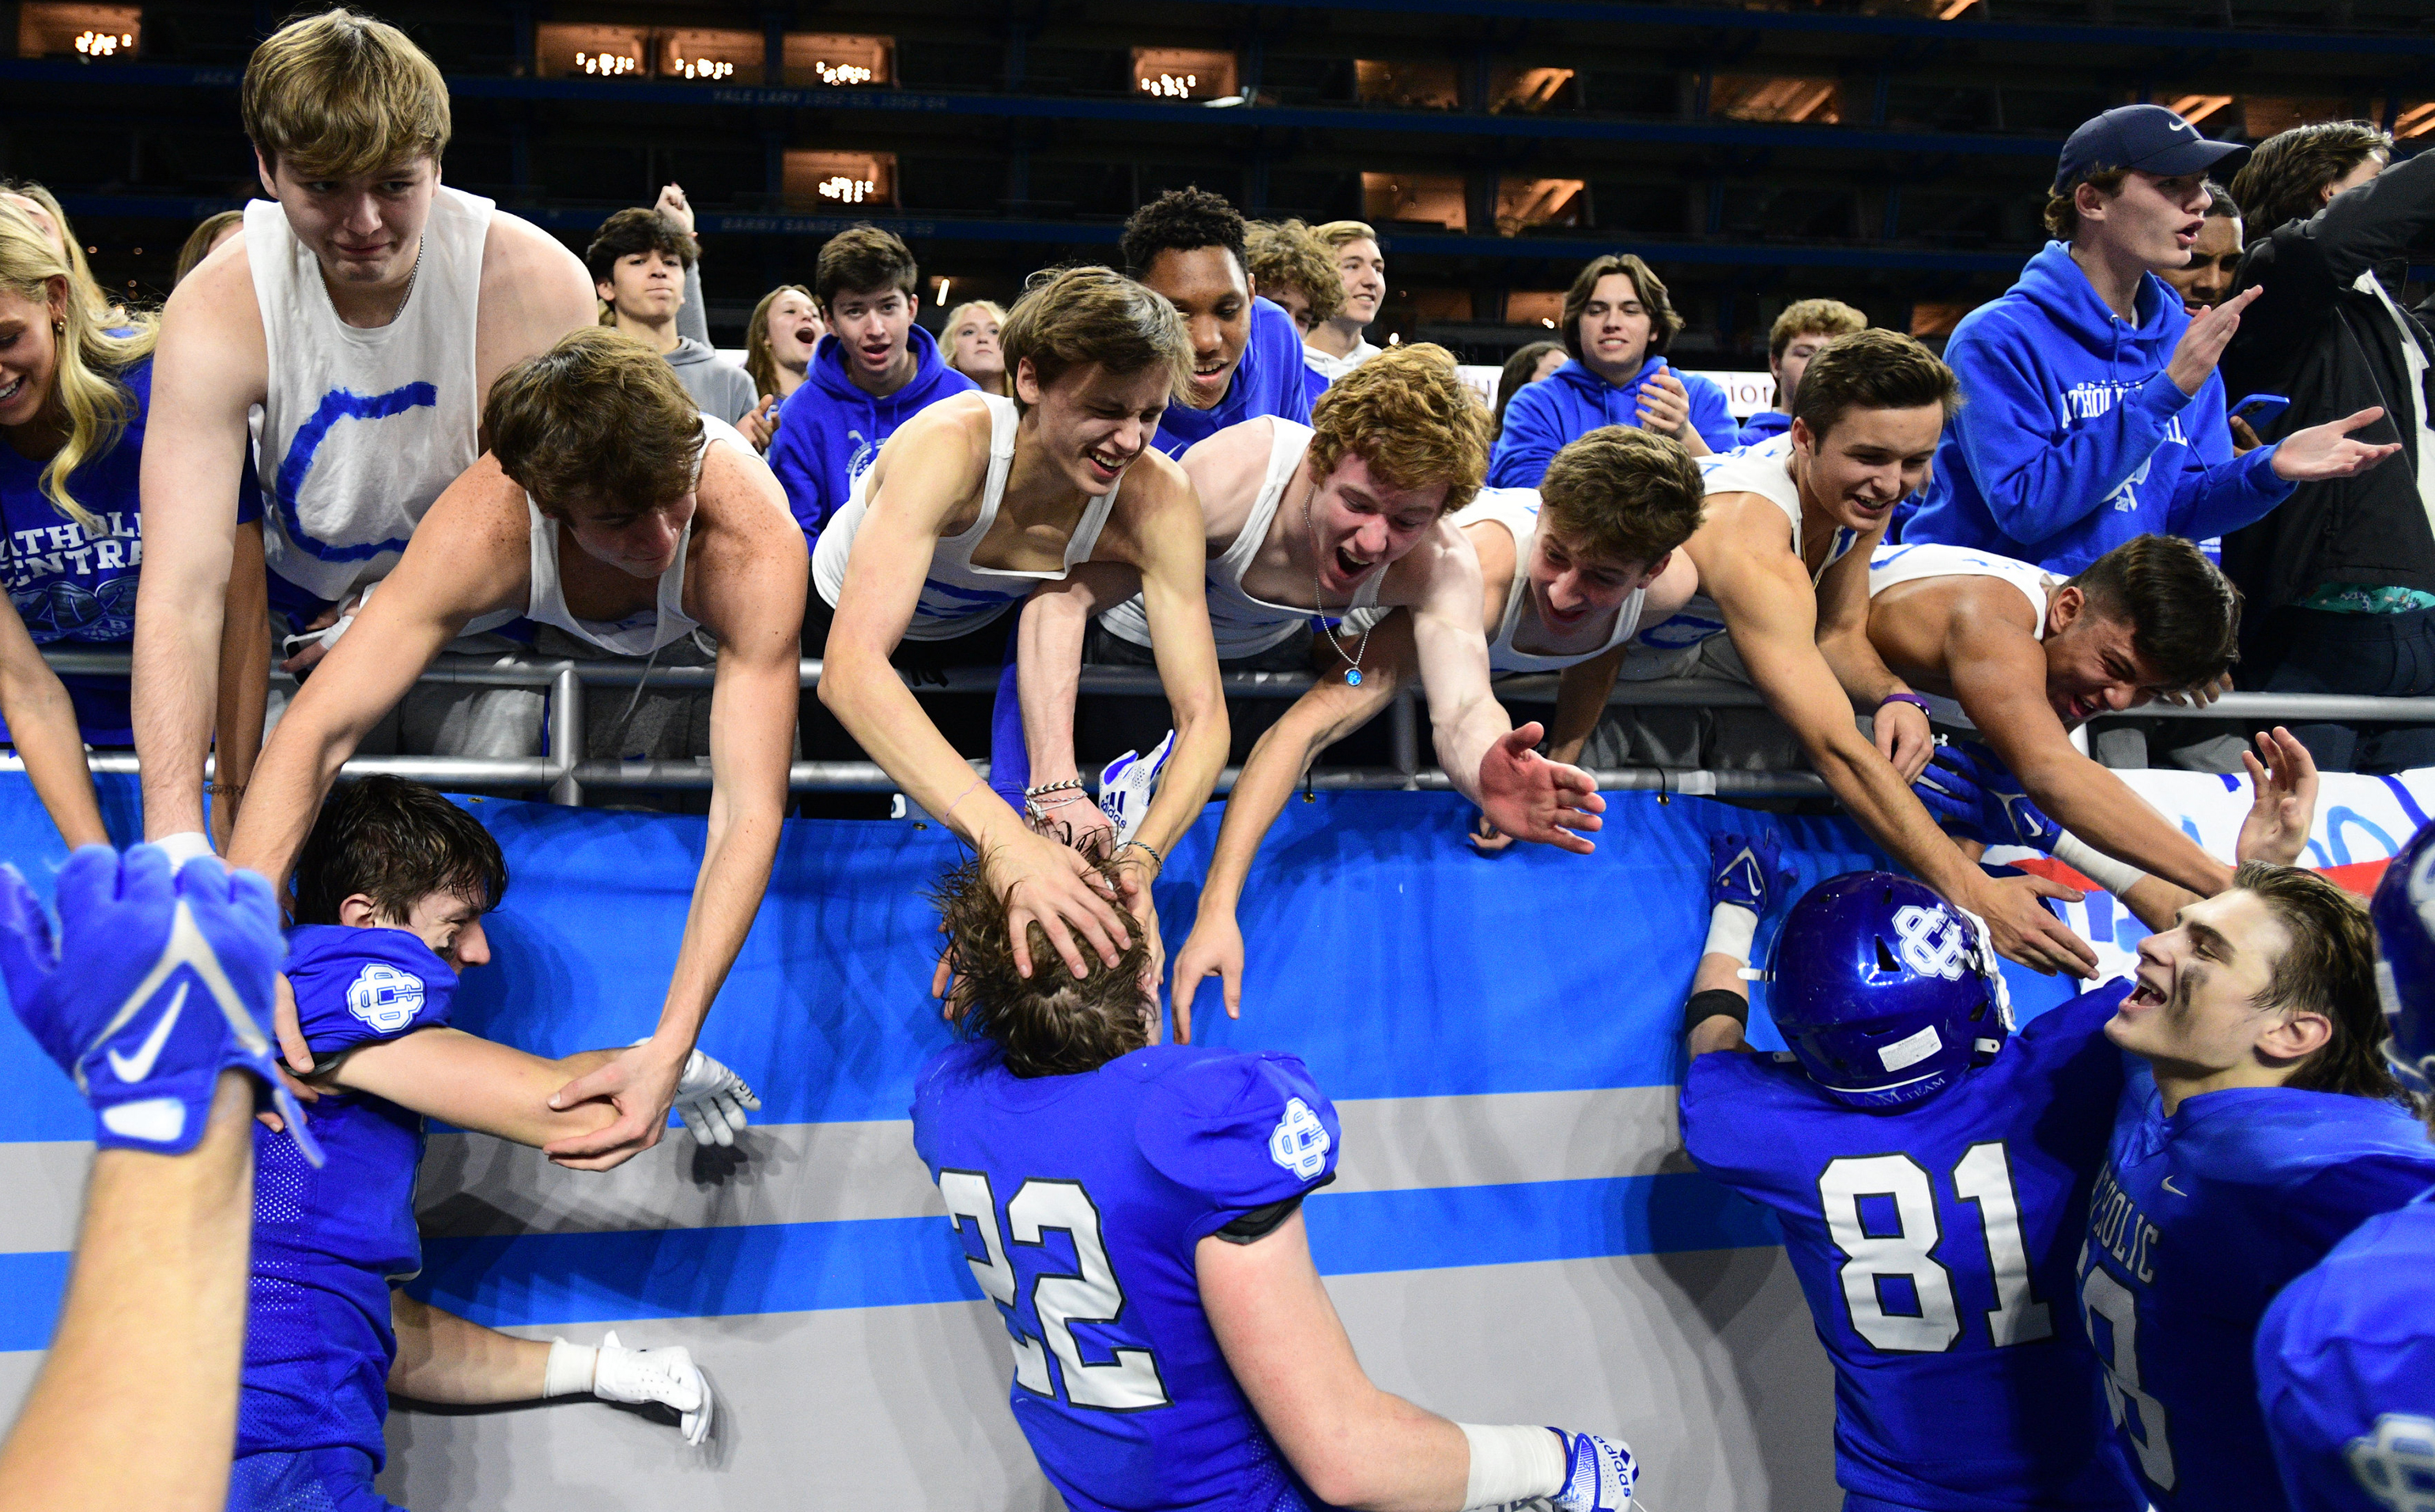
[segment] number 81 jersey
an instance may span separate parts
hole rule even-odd
[[[1332,1179],[1339,1133],[1336,1113],[1297,1057],[1182,1046],[1150,1046],[1078,1075],[1017,1078],[984,1040],[942,1052],[919,1074],[912,1111],[915,1146],[940,1186],[958,1246],[941,1263],[964,1263],[1007,1326],[1012,1353],[1011,1408],[1042,1468],[1070,1507],[1263,1512],[1320,1505],[1297,1481],[1236,1384],[1200,1304],[1194,1251],[1202,1238],[1269,1216]]]
[[[1947,1512],[1993,1508],[2134,1509],[2137,1504],[2099,1460],[2096,1364],[2071,1313],[2072,1269],[2090,1174],[2101,1159],[2122,1077],[2120,1056],[2100,1032],[2130,984],[2113,983],[2046,1012],[1937,1093],[1893,1109],[1860,1109],[1831,1099],[1791,1058],[1717,1052],[1694,1059],[1680,1105],[1685,1148],[1706,1174],[1772,1210],[1837,1377],[1837,1480],[1859,1503]]]

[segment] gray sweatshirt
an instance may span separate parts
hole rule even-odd
[[[750,376],[740,368],[718,356],[710,346],[689,337],[681,339],[678,347],[665,356],[701,411],[733,423],[751,412],[757,404],[757,394]]]

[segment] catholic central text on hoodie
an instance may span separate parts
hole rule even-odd
[[[1963,402],[1940,440],[1926,502],[1905,526],[1903,540],[1973,546],[2072,575],[2135,535],[2160,533],[2204,540],[2250,524],[2289,495],[2293,487],[2271,472],[2271,445],[2235,459],[2226,421],[2222,380],[2212,372],[2195,396],[2185,396],[2164,369],[2190,322],[2178,295],[2153,274],[2144,275],[2134,302],[2135,321],[2125,321],[2104,304],[2064,244],[2049,242],[2004,296],[1963,318],[1947,345],[1945,360],[1959,378]]]
[[[882,445],[906,421],[936,402],[977,387],[971,380],[945,364],[931,335],[917,325],[907,331],[917,366],[913,378],[890,395],[877,398],[854,385],[846,368],[843,345],[833,335],[820,338],[804,382],[787,401],[766,459],[786,492],[791,510],[810,541],[815,541],[827,520],[848,499],[855,480],[872,464]]]

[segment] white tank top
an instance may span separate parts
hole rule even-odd
[[[1775,505],[1786,515],[1788,544],[1797,556],[1800,552],[1802,515],[1798,486],[1789,472],[1792,439],[1787,432],[1736,451],[1700,458],[1707,497],[1735,493],[1755,493]],[[1647,629],[1630,644],[1619,677],[1638,680],[1681,675],[1688,670],[1701,644],[1727,629],[1723,614],[1705,593],[1694,593],[1670,619]],[[1839,526],[1812,583],[1856,543],[1859,532]]]
[[[2035,618],[2035,639],[2044,641],[2049,594],[2057,579],[2037,565],[1961,546],[1945,544],[1914,543],[1881,546],[1871,555],[1870,586],[1871,598],[1901,583],[1945,576],[1986,576],[2011,583],[2029,602]],[[1925,692],[1933,722],[1967,729],[1977,729],[1954,698]]]
[[[682,611],[682,597],[693,521],[687,520],[671,564],[661,575],[654,607],[613,623],[579,619],[573,615],[563,597],[558,523],[540,511],[527,494],[530,550],[530,588],[525,616],[538,623],[550,625],[609,653],[625,656],[648,656],[692,632],[699,625]],[[694,474],[698,488],[704,455],[712,443],[724,443],[757,466],[765,466],[752,447],[729,423],[704,413]]]
[[[991,452],[978,517],[965,532],[938,540],[921,594],[903,638],[909,641],[949,640],[980,629],[1025,597],[1038,582],[1062,580],[1078,563],[1089,559],[1122,485],[1087,505],[1066,546],[1061,570],[1027,571],[983,567],[972,562],[972,553],[986,538],[998,514],[1013,455],[1019,415],[1012,398],[983,393],[992,420]],[[868,511],[872,469],[867,469],[854,480],[848,500],[824,527],[812,553],[813,580],[823,600],[834,610],[840,597],[854,538]]]
[[[318,597],[334,600],[389,574],[430,503],[477,458],[480,395],[475,377],[475,341],[482,254],[493,202],[440,184],[435,191],[411,292],[396,320],[376,330],[348,327],[336,315],[314,254],[295,238],[278,203],[255,199],[246,210],[244,233],[269,359],[258,442],[266,554],[270,570]]]
[[[1528,564],[1532,552],[1541,507],[1539,491],[1527,489],[1487,489],[1452,519],[1459,529],[1486,519],[1506,528],[1513,542],[1514,565],[1500,626],[1488,644],[1493,673],[1554,672],[1595,659],[1631,639],[1637,629],[1646,590],[1634,590],[1620,605],[1607,639],[1595,648],[1573,653],[1543,654],[1518,650],[1512,642],[1530,594]]]
[[[1274,603],[1251,595],[1241,582],[1268,538],[1284,493],[1306,454],[1314,431],[1307,425],[1273,417],[1271,453],[1262,485],[1245,523],[1226,550],[1208,563],[1205,577],[1207,604],[1217,652],[1221,661],[1253,656],[1275,647],[1337,614],[1357,626],[1359,611],[1374,609],[1386,573],[1383,568],[1363,580],[1345,609],[1325,616],[1310,608]],[[1151,638],[1144,604],[1138,593],[1102,614],[1101,624],[1113,634],[1138,646],[1150,647]]]

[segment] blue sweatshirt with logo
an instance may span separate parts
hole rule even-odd
[[[1639,389],[1669,368],[1665,356],[1650,356],[1625,386],[1612,386],[1578,359],[1571,360],[1546,380],[1525,386],[1511,400],[1491,459],[1487,481],[1490,487],[1537,489],[1554,455],[1566,444],[1592,430],[1610,425],[1638,427]],[[1690,423],[1715,453],[1734,450],[1741,442],[1723,388],[1706,377],[1677,369],[1674,374],[1688,393]]]
[[[823,524],[846,502],[855,480],[871,466],[883,443],[910,417],[938,401],[977,387],[969,378],[946,365],[932,335],[917,325],[907,332],[917,366],[912,380],[887,397],[874,397],[852,383],[842,344],[833,335],[820,338],[804,382],[788,400],[766,459],[786,492],[791,510],[810,541],[816,541]]]
[[[2115,315],[2063,244],[2049,242],[2007,293],[1961,319],[1943,357],[1959,377],[1963,404],[1942,436],[1925,502],[1904,526],[1903,541],[1967,545],[2071,575],[2134,536],[2154,532],[2205,540],[2252,524],[2291,494],[2294,487],[2271,472],[2272,445],[2236,459],[2227,425],[2223,382],[2212,372],[2195,396],[2185,396],[2164,369],[2190,322],[2179,296],[2152,273],[2143,276],[2131,321]]]

